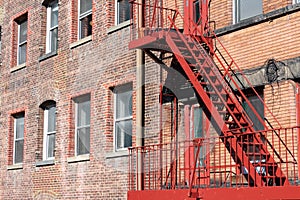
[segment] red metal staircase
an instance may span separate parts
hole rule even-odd
[[[239,171],[247,181],[249,186],[286,186],[290,184],[287,176],[280,167],[284,160],[273,145],[265,135],[265,131],[271,127],[264,125],[265,130],[259,131],[255,130],[252,121],[246,113],[241,102],[246,102],[261,124],[265,124],[263,120],[248,99],[243,90],[243,86],[233,67],[235,63],[229,55],[229,63],[221,54],[219,50],[214,47],[212,41],[218,41],[214,33],[205,26],[198,26],[191,21],[188,27],[189,31],[185,30],[184,32],[178,28],[176,19],[181,17],[178,10],[166,9],[159,8],[168,13],[172,13],[167,16],[169,20],[167,28],[159,27],[148,27],[144,28],[140,38],[134,40],[129,44],[130,49],[141,49],[150,57],[159,64],[167,65],[160,55],[167,53],[172,55],[173,60],[179,63],[181,73],[191,85],[202,108],[214,127],[228,152],[238,167]],[[188,183],[189,189],[189,196],[200,197],[193,194],[193,186],[198,178],[196,171],[196,163],[194,163],[194,167],[191,173],[191,178]],[[200,148],[196,149],[195,160],[198,160]],[[195,139],[194,141],[199,147],[202,141]],[[246,81],[251,89],[257,94],[249,82]],[[279,136],[277,135],[279,141],[283,143]],[[227,52],[225,48],[222,52]],[[205,34],[202,32],[205,28]]]

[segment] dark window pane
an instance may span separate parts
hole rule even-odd
[[[89,15],[85,17],[81,19],[80,20],[80,39],[84,38],[92,34],[92,15]]]
[[[117,149],[122,148],[124,148],[132,146],[132,120],[124,120],[126,121],[122,121],[116,122],[116,140]]]
[[[86,125],[90,125],[90,101],[88,101],[79,103],[78,102],[77,119],[77,125],[78,127]]]
[[[92,9],[92,0],[80,0],[80,14],[82,14]]]
[[[87,127],[83,128],[77,129],[77,155],[88,154],[90,151],[90,127]]]
[[[257,130],[264,130],[264,124],[262,124],[256,116],[253,111],[245,101],[244,103],[244,108],[246,112],[254,124],[254,129]],[[263,102],[261,102],[257,96],[249,96],[248,99],[255,109],[256,111],[259,115],[264,122],[264,107]],[[263,99],[263,96],[260,97]]]
[[[15,121],[16,125],[16,133],[15,137],[16,137],[15,139],[23,138],[24,136],[24,118],[22,117],[14,119],[17,121]]]
[[[22,140],[18,140],[20,141],[15,141],[15,158],[14,163],[22,163],[23,161],[23,145],[24,141]]]
[[[242,20],[247,18],[252,17],[256,15],[262,14],[262,0],[239,0],[239,20]]]
[[[57,2],[53,4],[51,6],[51,28],[58,25],[58,4]]]
[[[194,110],[194,137],[197,138],[202,138],[204,137],[203,132],[203,124],[202,109],[198,107],[195,107]]]
[[[18,63],[19,65],[25,63],[26,61],[27,46],[26,42],[25,44],[24,44],[20,46],[19,47],[19,61]]]
[[[48,158],[53,157],[54,157],[55,141],[55,134],[49,134],[51,135],[47,135],[47,142],[48,146],[47,149],[48,147],[47,152],[47,156]]]
[[[54,28],[56,29],[51,30],[50,34],[51,40],[51,51],[53,51],[57,50],[58,40],[57,41],[58,37],[58,28]]]
[[[201,23],[199,22],[200,16],[200,9],[199,0],[196,0],[194,3],[194,13],[195,11],[194,16],[194,20],[197,24],[198,22]]]
[[[119,1],[118,2],[118,22],[116,23],[121,23],[130,19],[130,2],[129,4],[128,0],[121,0]]]
[[[19,25],[19,44],[25,42],[27,39],[27,21],[25,21]]]
[[[117,119],[131,116],[132,114],[132,91],[125,91],[127,92],[118,93],[116,98],[117,103],[116,112],[116,117]]]
[[[55,131],[56,127],[56,107],[51,107],[50,109],[49,107],[48,114],[48,131],[46,132],[51,132]]]

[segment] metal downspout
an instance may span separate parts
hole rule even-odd
[[[140,147],[144,146],[144,123],[145,103],[145,97],[144,99],[145,89],[145,54],[142,50],[138,49],[136,51],[136,107],[136,147]],[[143,150],[144,149],[140,148],[140,152],[138,152],[137,163],[138,170],[137,184],[138,190],[143,190],[144,188],[144,173]],[[137,30],[140,35],[144,26],[144,13],[143,6],[138,6],[138,30]],[[139,5],[144,5],[144,0],[138,0]]]

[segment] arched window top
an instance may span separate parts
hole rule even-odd
[[[46,100],[48,101],[44,101],[40,106],[40,108],[45,109],[43,110],[48,109],[52,107],[56,107],[56,102],[53,100]]]
[[[42,5],[48,7],[50,3],[54,2],[55,1],[57,2],[58,0],[43,0],[42,3]]]

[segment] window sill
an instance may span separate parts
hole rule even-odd
[[[24,63],[22,64],[11,68],[10,71],[12,73],[16,71],[20,70],[24,68],[26,68],[26,63]]]
[[[131,20],[128,20],[112,27],[107,30],[107,34],[110,34],[117,31],[122,29],[131,25]]]
[[[79,46],[89,42],[92,41],[92,35],[91,35],[89,36],[88,36],[82,39],[77,41],[70,44],[70,49],[72,49]]]
[[[45,160],[41,161],[36,162],[35,166],[36,164],[36,167],[40,167],[45,166],[54,165],[55,164],[55,160]]]
[[[16,164],[7,166],[7,170],[14,170],[23,169],[23,164],[22,163],[20,164]]]
[[[40,62],[47,59],[57,55],[57,51],[54,51],[43,55],[39,57],[38,61]]]
[[[89,154],[85,154],[85,155],[76,156],[67,158],[67,162],[70,163],[82,162],[86,161],[90,161],[90,156]]]
[[[129,154],[127,150],[121,150],[121,151],[106,153],[106,159],[109,159],[121,157],[125,157],[129,156]]]

